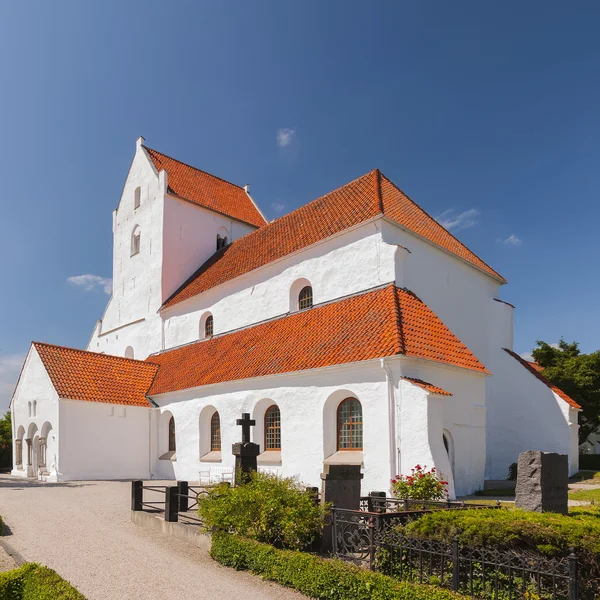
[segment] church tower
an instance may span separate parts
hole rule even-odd
[[[143,359],[151,353],[162,350],[162,324],[160,316],[160,307],[197,269],[217,251],[225,252],[229,243],[267,223],[250,196],[247,187],[240,187],[144,146],[144,137],[137,140],[135,154],[117,207],[113,212],[113,292],[103,316],[97,325],[88,346],[88,350]]]

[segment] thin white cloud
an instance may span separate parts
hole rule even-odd
[[[112,279],[90,274],[81,275],[68,277],[67,281],[74,286],[82,288],[85,291],[92,291],[101,290],[106,294],[110,295],[112,291]]]
[[[285,205],[280,203],[272,203],[271,206],[273,210],[277,213],[282,213],[285,208]]]
[[[3,416],[7,409],[10,401],[26,355],[24,354],[18,354],[4,355],[0,352],[0,417]]]
[[[453,209],[446,210],[435,219],[445,228],[450,231],[456,231],[472,227],[478,224],[477,218],[479,214],[479,210],[474,208],[458,213]]]
[[[499,238],[498,237],[497,242],[510,246],[520,246],[522,243],[522,239],[515,235],[516,234],[511,234],[510,236],[505,239]]]
[[[277,145],[282,148],[289,146],[294,140],[296,134],[296,130],[292,128],[282,128],[277,131],[277,135],[276,137],[277,141]]]

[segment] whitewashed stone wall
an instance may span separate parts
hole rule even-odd
[[[58,465],[59,399],[36,349],[32,346],[26,358],[20,379],[11,403],[11,413],[13,432],[13,466],[11,474],[23,477],[33,477],[38,475],[32,468],[27,469],[27,447],[25,439],[46,436],[47,441],[46,458],[46,470],[50,473],[48,480],[56,480]],[[16,460],[16,448],[15,441],[19,437],[22,441],[23,469],[17,469]],[[38,452],[38,447],[33,450]]]

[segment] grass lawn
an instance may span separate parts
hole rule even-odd
[[[579,490],[573,491],[569,493],[569,499],[574,500],[587,501],[592,502],[592,501],[600,503],[600,489],[590,489],[588,490]]]
[[[588,470],[581,470],[574,476],[569,480],[572,482],[576,482],[599,483],[600,485],[600,471]]]

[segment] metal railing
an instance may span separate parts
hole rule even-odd
[[[422,511],[441,510],[473,509],[480,508],[488,509],[495,508],[501,508],[501,501],[496,501],[494,505],[475,503],[467,503],[463,501],[450,501],[452,500],[439,501],[406,499],[391,497],[387,497],[385,492],[371,492],[368,496],[360,497],[360,509],[364,511],[385,513],[390,512],[394,513],[418,510]]]
[[[143,511],[155,513],[163,513],[165,521],[176,522],[180,521],[202,525],[203,521],[197,516],[198,498],[202,495],[207,495],[211,485],[201,486],[192,486],[186,481],[178,481],[176,486],[158,485],[144,485],[143,481],[137,480],[132,482],[131,495],[131,511]],[[154,492],[154,496],[161,493],[162,500],[148,500],[145,493]]]
[[[515,600],[524,598],[540,600],[593,600],[599,584],[579,576],[578,560],[573,548],[567,556],[560,558],[547,558],[534,551],[524,552],[473,547],[461,544],[456,536],[451,542],[414,538],[402,534],[393,526],[410,520],[430,511],[371,512],[333,508],[332,513],[333,556],[378,571],[400,580],[437,585],[478,599],[489,600]]]

